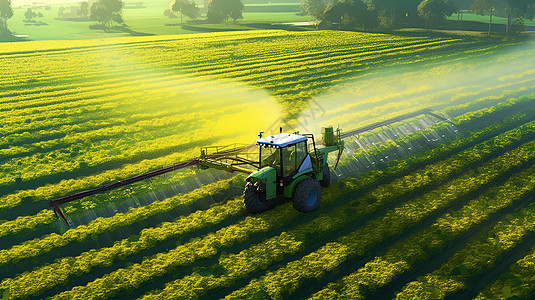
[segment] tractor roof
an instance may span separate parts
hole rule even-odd
[[[278,133],[280,134],[276,134],[257,139],[257,143],[264,146],[273,146],[281,148],[301,142],[307,140],[306,136],[302,136],[297,134],[282,133]]]

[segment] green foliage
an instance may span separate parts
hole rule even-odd
[[[343,28],[349,28],[362,27],[363,29],[376,27],[377,21],[377,16],[375,11],[369,6],[360,0],[354,0],[352,1],[343,1],[332,2],[328,4],[322,16],[322,20],[327,21],[332,24],[338,24]]]
[[[11,0],[0,0],[0,32],[8,32],[7,24],[7,20],[11,18],[13,15],[13,10],[11,4]]]
[[[98,23],[89,27],[92,29],[100,29],[106,31],[112,29],[114,23],[123,24],[123,20],[121,12],[124,5],[123,0],[98,0],[91,5],[90,12],[90,19]]]
[[[193,0],[175,0],[175,1],[171,7],[172,11],[179,12],[180,12],[181,16],[181,23],[182,21],[182,15],[184,15],[190,18],[190,19],[194,19],[198,17],[200,15],[200,11],[196,4]]]
[[[326,8],[326,6],[323,0],[304,0],[302,3],[302,8],[305,13],[312,16],[316,19],[319,20],[323,19],[323,14]]]
[[[78,16],[82,17],[83,18],[87,18],[89,15],[89,5],[87,1],[82,1],[84,2],[80,2],[80,6],[78,11],[77,12]]]
[[[29,7],[25,13],[24,13],[26,20],[31,20],[36,17],[37,17],[37,13],[36,13],[30,8]]]
[[[474,0],[474,1],[471,7],[475,12],[481,15],[485,14],[488,11],[492,11],[496,8],[497,2],[499,0]]]
[[[242,13],[244,6],[241,0],[209,0],[207,8],[207,18],[208,22],[212,23],[216,23],[227,22],[230,17],[235,21],[243,18]]]
[[[224,180],[203,187],[184,195],[168,198],[162,201],[157,201],[145,206],[131,209],[125,213],[120,213],[108,218],[99,218],[85,225],[70,229],[61,235],[54,233],[16,245],[9,249],[0,250],[0,266],[5,266],[26,259],[33,258],[51,251],[54,251],[75,242],[83,242],[88,240],[95,236],[99,235],[139,222],[156,215],[169,212],[183,205],[188,205],[230,187],[232,180]],[[45,218],[50,218],[50,212],[40,214]],[[244,210],[241,206],[239,211],[233,210],[236,213]],[[236,177],[235,181],[242,179]],[[25,293],[23,289],[19,293]],[[194,214],[191,218],[196,218]],[[161,239],[165,236],[161,234]],[[20,220],[23,222],[28,220]]]
[[[418,13],[420,17],[426,20],[427,24],[439,23],[444,20],[447,16],[451,16],[456,10],[450,0],[423,0],[418,7]]]
[[[492,214],[521,200],[535,189],[535,184],[526,175],[535,172],[535,166],[527,170],[515,176],[502,185],[495,186],[484,192],[478,197],[471,200],[458,210],[450,211],[438,218],[436,222],[425,230],[411,236],[407,239],[396,244],[384,255],[377,257],[355,272],[339,281],[336,285],[332,285],[316,294],[314,298],[318,299],[327,294],[339,297],[360,298],[381,287],[402,274],[416,267],[418,263],[424,261],[433,255],[440,253],[449,243],[460,235],[467,232],[476,225],[488,219]],[[436,280],[434,285],[424,288],[409,284],[398,296],[403,299],[410,298],[426,298],[430,295],[421,292],[429,290],[443,298],[445,294],[452,292],[453,286],[449,286],[447,291],[436,285]],[[461,264],[460,266],[452,269],[449,275],[441,277],[447,278],[447,283],[451,284],[451,277],[469,277],[471,271]],[[532,141],[508,153],[516,152],[525,162],[527,154],[533,150],[535,145]],[[515,139],[517,132],[524,129],[518,129],[502,135],[503,137]],[[499,144],[504,144],[497,138],[485,143],[488,145],[493,142]],[[478,254],[471,253],[470,256],[478,257]],[[455,287],[462,286],[457,283]],[[531,123],[530,128],[535,124]]]
[[[50,225],[56,221],[54,214],[50,209],[46,209],[41,211],[35,215],[27,216],[21,216],[12,221],[7,221],[0,224],[0,238],[8,236],[13,236],[18,234],[22,232],[29,232],[35,230],[44,226]]]
[[[224,206],[215,206],[206,210],[201,210],[178,218],[172,222],[166,222],[157,227],[143,229],[138,236],[134,236],[115,242],[113,246],[87,251],[75,257],[65,257],[51,264],[16,277],[16,278],[4,280],[0,285],[16,289],[13,297],[23,297],[34,294],[39,294],[57,286],[62,280],[77,277],[96,269],[108,266],[118,261],[128,259],[128,256],[133,255],[148,249],[158,247],[158,245],[171,239],[176,239],[185,234],[211,226],[215,225],[232,217],[245,214],[241,199],[228,201]],[[188,247],[194,248],[193,245],[184,245],[178,248],[188,249]],[[88,227],[82,235],[86,235],[92,230]],[[92,231],[93,235],[98,233]],[[69,234],[69,231],[64,234]]]

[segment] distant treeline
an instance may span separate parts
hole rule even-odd
[[[313,16],[320,21],[320,26],[331,27],[360,27],[364,29],[373,28],[394,28],[406,26],[413,26],[436,27],[442,24],[447,17],[455,13],[462,15],[464,10],[472,10],[480,14],[489,15],[489,22],[492,23],[492,16],[495,15],[507,18],[506,33],[523,30],[524,19],[532,19],[535,15],[535,0],[337,0],[330,2],[326,0],[303,0],[303,11]]]

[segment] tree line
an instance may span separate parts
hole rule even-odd
[[[320,21],[320,25],[329,28],[360,28],[364,30],[382,28],[390,29],[407,26],[429,27],[435,27],[444,22],[445,18],[457,12],[461,17],[464,10],[470,9],[479,14],[489,16],[489,34],[492,27],[493,16],[506,17],[506,32],[510,33],[523,30],[524,21],[535,17],[535,0],[303,0],[302,5],[303,12],[308,14]],[[90,25],[90,29],[100,29],[108,31],[119,25],[125,25],[121,13],[124,6],[123,0],[97,0],[89,7],[86,1],[80,3],[80,11],[97,23]],[[241,19],[244,6],[241,0],[205,0],[206,20],[210,23],[219,23],[226,22],[230,19],[236,20]],[[200,18],[200,10],[194,0],[174,0],[164,14],[171,17],[186,16],[192,19]],[[7,20],[13,16],[11,0],[0,0],[0,35],[10,35],[7,25]]]
[[[329,2],[325,0],[303,0],[303,10],[317,19],[323,27],[341,27],[352,28],[359,27],[365,30],[373,28],[395,28],[405,26],[416,26],[435,27],[444,22],[445,18],[457,12],[462,15],[463,10],[471,9],[480,14],[488,14],[491,28],[493,15],[499,15],[507,18],[506,32],[510,33],[515,30],[521,30],[526,19],[533,19],[535,15],[535,0],[333,0]]]
[[[119,25],[124,25],[124,21],[122,15],[122,11],[124,4],[124,0],[97,0],[89,7],[88,2],[84,1],[80,3],[79,16],[88,18],[96,23],[90,25],[90,29],[100,29],[105,31],[109,31]],[[235,20],[243,18],[242,13],[244,6],[241,0],[208,0],[206,3],[206,18],[209,23],[217,23],[228,22],[229,18]],[[180,19],[184,15],[192,19],[200,18],[200,10],[194,0],[174,0],[164,14],[168,16],[180,14]],[[7,25],[7,20],[13,16],[12,0],[0,0],[0,36],[11,35]],[[25,15],[28,20],[33,18],[33,11],[29,8]]]

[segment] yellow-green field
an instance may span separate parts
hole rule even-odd
[[[532,219],[533,159],[535,73],[533,69],[533,43],[526,41],[500,42],[476,38],[424,37],[332,31],[251,31],[169,36],[115,38],[100,40],[2,43],[0,66],[0,265],[2,272],[0,287],[6,299],[52,297],[56,299],[125,298],[267,298],[362,298],[380,295],[419,296],[473,295],[466,287],[488,269],[481,262],[459,262],[455,256],[438,258],[440,251],[463,253],[477,247],[462,239],[470,236],[485,245],[494,243],[493,236],[503,236],[508,246],[489,254],[489,261],[498,261],[511,250],[514,255],[534,245],[523,242],[535,229],[525,225],[522,236],[512,237],[503,233],[521,227]],[[68,230],[47,206],[51,199],[197,157],[201,146],[252,143],[259,131],[296,130],[318,132],[321,125],[338,125],[347,130],[400,114],[431,106],[450,114],[463,130],[459,138],[356,179],[347,178],[324,190],[324,202],[319,211],[302,215],[285,203],[262,215],[248,215],[239,196],[228,196],[228,192],[244,183],[242,175],[217,181],[189,193],[166,197],[100,218],[88,217],[88,223]],[[64,208],[68,217],[151,192],[174,181],[194,180],[204,172],[193,169],[136,188],[82,200]],[[412,252],[403,250],[409,245],[427,245]],[[447,250],[446,244],[460,242],[459,250]],[[435,262],[434,269],[417,271],[429,262]],[[194,206],[209,199],[214,205]],[[466,219],[470,213],[485,217]],[[522,289],[522,295],[530,295],[531,289]],[[461,282],[448,287],[452,279]],[[496,276],[484,282],[493,283]]]

